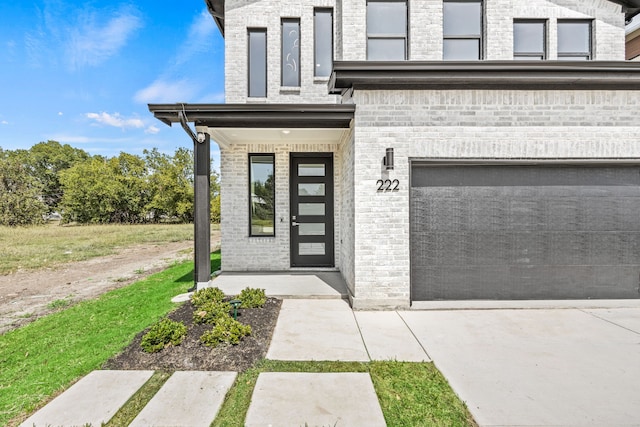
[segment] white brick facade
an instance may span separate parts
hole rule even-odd
[[[366,61],[366,0],[227,0],[225,8],[226,103],[330,104],[343,102],[357,105],[351,129],[344,132],[342,139],[311,143],[296,142],[268,143],[254,139],[221,147],[222,270],[227,271],[290,270],[289,158],[291,152],[333,152],[334,177],[335,263],[346,281],[355,307],[407,307],[410,303],[410,238],[409,213],[410,159],[640,159],[640,129],[634,125],[635,113],[640,106],[640,91],[584,90],[561,91],[555,90],[364,90],[356,88],[343,99],[327,93],[328,79],[316,79],[313,74],[313,8],[332,8],[334,12],[334,52],[336,61]],[[483,54],[485,60],[511,60],[513,56],[513,19],[545,19],[547,23],[547,58],[557,59],[557,19],[593,19],[593,55],[595,60],[622,61],[625,53],[624,15],[620,6],[608,0],[484,0]],[[276,237],[249,237],[248,153],[275,153],[276,201]],[[410,61],[441,61],[443,49],[443,0],[409,0],[408,52]],[[281,18],[301,18],[301,87],[295,90],[280,88]],[[256,99],[247,97],[247,31],[251,28],[267,28],[268,73],[267,98]],[[401,185],[398,192],[377,192],[376,181],[380,179],[398,179]],[[381,164],[386,148],[395,149],[395,170],[385,171]]]

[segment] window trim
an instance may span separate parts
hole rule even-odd
[[[557,60],[570,60],[573,58],[582,58],[587,57],[587,61],[594,60],[594,39],[593,32],[594,30],[593,19],[558,19],[556,24],[557,28],[556,35],[557,33]],[[561,55],[559,48],[560,41],[559,32],[559,26],[564,23],[585,23],[589,25],[589,29],[588,34],[589,38],[588,42],[589,50],[588,52],[563,52]]]
[[[247,98],[266,98],[268,95],[268,35],[266,28],[247,28]],[[265,40],[264,74],[265,78],[264,92],[264,96],[251,96],[251,69],[252,71],[251,62],[251,33],[263,33]]]
[[[443,46],[442,57],[444,61],[454,61],[456,60],[446,59],[444,55],[444,45],[446,40],[478,40],[479,51],[477,60],[484,60],[484,47],[485,15],[485,4],[484,0],[443,0],[442,6],[443,20],[442,35],[443,33]],[[480,30],[479,34],[471,34],[449,35],[445,34],[444,27],[444,3],[480,3]]]
[[[514,44],[513,51],[513,59],[528,58],[532,58],[537,59],[541,56],[541,60],[546,60],[548,56],[548,19],[513,19],[513,40]],[[542,45],[543,51],[539,52],[516,52],[515,47],[515,25],[522,23],[529,23],[542,24],[543,28],[543,35]]]
[[[301,87],[301,66],[302,60],[301,37],[301,19],[294,17],[288,17],[286,18],[281,18],[280,27],[281,38],[280,49],[281,57],[280,61],[281,73],[280,85],[282,88],[293,89]],[[284,85],[285,75],[285,53],[284,44],[285,40],[284,27],[285,23],[293,23],[297,24],[297,29],[299,37],[298,40],[298,53],[297,76],[297,85]]]
[[[334,30],[335,32],[334,16],[334,12],[333,8],[320,7],[316,7],[313,12],[314,22],[314,68],[314,78],[321,79],[329,79],[331,74],[331,70],[328,75],[318,75],[317,70],[317,63],[318,65],[317,55],[318,51],[317,46],[317,24],[316,17],[318,13],[326,13],[330,14],[331,20],[331,30],[330,34],[331,38],[331,58],[330,69],[333,69],[335,43]]]
[[[275,184],[276,176],[275,157],[275,153],[252,153],[254,152],[248,154],[248,196],[248,237],[276,237],[276,191]],[[273,230],[272,234],[253,234],[252,228],[253,222],[253,218],[251,194],[252,186],[252,157],[272,157],[274,187],[273,192]]]
[[[366,37],[366,55],[367,61],[372,61],[369,58],[369,40],[404,40],[404,59],[405,61],[409,59],[409,34],[410,24],[409,19],[410,15],[409,10],[409,0],[366,0],[365,24],[366,22],[366,17],[370,3],[404,3],[406,16],[405,17],[405,30],[404,35],[397,33],[385,33],[371,34],[369,31],[369,27],[367,24],[365,29]]]

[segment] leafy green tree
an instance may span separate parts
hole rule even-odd
[[[17,158],[9,156],[4,152],[0,152],[0,224],[9,226],[30,225],[39,224],[43,222],[43,216],[47,211],[47,207],[41,199],[42,188],[40,183],[31,175],[28,170]]]
[[[193,220],[194,202],[194,192],[193,185],[194,181],[193,162],[193,151],[183,148],[178,148],[173,156],[161,153],[155,148],[150,151],[144,150],[145,159],[150,172],[150,180],[151,198],[147,207],[153,217],[157,220],[163,217],[177,219],[182,222],[189,222]]]
[[[42,199],[48,207],[49,212],[56,211],[62,198],[62,188],[59,177],[60,172],[69,168],[79,162],[85,161],[90,158],[89,154],[80,149],[74,148],[67,144],[63,145],[56,141],[51,140],[36,144],[28,150],[15,150],[14,155],[22,161],[25,166],[29,168],[30,174],[41,183],[43,190]]]

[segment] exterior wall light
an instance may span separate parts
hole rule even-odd
[[[392,148],[387,148],[386,151],[385,155],[383,159],[383,166],[384,164],[386,170],[393,170],[394,168],[394,149]]]

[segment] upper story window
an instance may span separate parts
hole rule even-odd
[[[558,20],[558,59],[565,60],[592,60],[592,40],[591,36],[592,30],[592,26],[591,21],[579,20]]]
[[[368,0],[367,5],[366,30],[367,32],[367,60],[373,60],[384,61],[405,60],[408,58],[407,51],[407,0],[388,0],[384,1],[374,0]]]
[[[546,22],[543,20],[515,20],[513,26],[514,50],[514,59],[519,60],[542,60],[546,59]]]
[[[443,4],[443,60],[478,60],[482,58],[482,0],[445,0]]]
[[[248,97],[267,97],[267,34],[266,29],[248,29]]]
[[[314,9],[314,74],[317,77],[329,77],[332,71],[333,53],[333,11],[330,9]]]
[[[281,53],[282,57],[281,70],[281,85],[285,87],[300,87],[300,19],[282,19],[281,27],[282,37],[282,45]]]
[[[275,230],[275,158],[273,154],[249,154],[249,178],[250,186],[249,190],[250,204],[250,236],[275,236]]]

